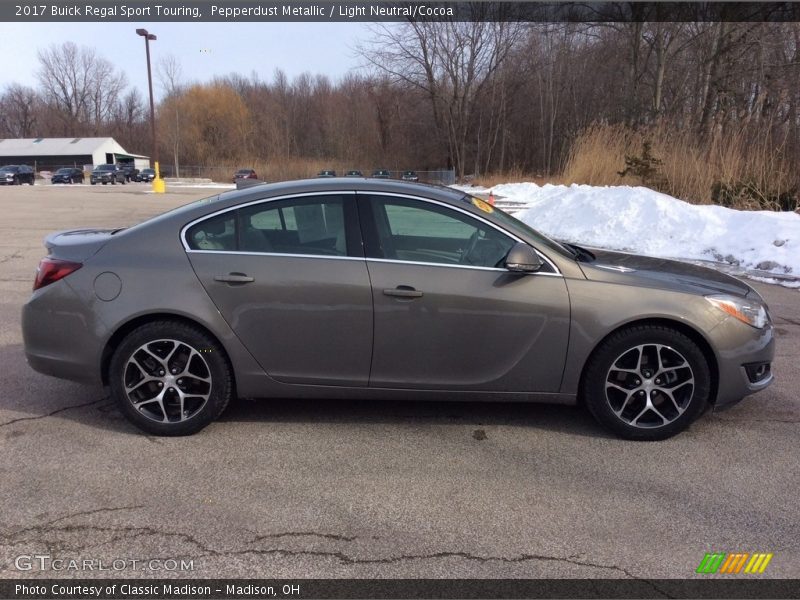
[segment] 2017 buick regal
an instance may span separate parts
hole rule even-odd
[[[772,383],[773,326],[760,294],[737,279],[704,268],[666,260],[584,248],[554,241],[487,203],[451,189],[384,180],[324,179],[256,186],[195,202],[127,229],[67,231],[50,235],[22,321],[26,355],[32,368],[53,376],[108,385],[121,411],[138,427],[156,435],[194,434],[219,416],[233,397],[511,400],[585,404],[599,422],[625,439],[660,440],[685,429],[708,405],[725,406]]]

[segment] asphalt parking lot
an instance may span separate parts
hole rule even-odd
[[[764,577],[800,578],[800,402],[800,291],[756,284],[770,306],[778,338],[774,386],[722,413],[707,413],[684,434],[660,443],[628,443],[605,434],[586,412],[575,408],[546,405],[275,400],[235,402],[220,420],[192,438],[155,438],[137,432],[111,405],[104,391],[35,374],[24,362],[19,313],[28,296],[46,232],[81,226],[123,226],[216,191],[185,188],[156,197],[146,185],[0,187],[0,570],[0,578],[89,576],[475,578],[587,577],[690,578],[706,552],[774,552]],[[107,572],[18,570],[16,557],[35,554],[84,560],[149,559],[193,561],[193,570]]]

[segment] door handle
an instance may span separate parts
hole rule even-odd
[[[384,295],[388,296],[411,299],[421,297],[423,296],[423,292],[415,289],[409,286],[399,286],[395,288],[388,288],[383,290]]]
[[[214,276],[214,281],[222,282],[232,284],[242,284],[252,282],[254,281],[254,278],[247,275],[243,273],[230,273],[227,275],[220,275]]]

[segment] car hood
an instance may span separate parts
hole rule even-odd
[[[652,287],[703,295],[726,293],[744,297],[755,292],[745,283],[729,275],[704,267],[678,261],[591,248],[591,252],[596,256],[595,261],[578,263],[588,279],[637,286]]]

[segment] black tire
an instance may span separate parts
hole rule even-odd
[[[588,361],[582,378],[581,397],[589,410],[599,423],[619,436],[630,440],[653,441],[667,439],[686,429],[708,407],[711,385],[711,375],[707,359],[698,346],[687,336],[669,327],[648,325],[631,327],[614,333],[597,348]],[[638,370],[638,375],[621,370],[621,366]],[[670,365],[665,371],[660,370],[663,363]],[[648,397],[654,409],[646,408]],[[664,391],[669,389],[672,401]],[[638,421],[644,415],[649,420]],[[657,385],[661,377],[661,388]],[[632,361],[639,360],[637,366]]]
[[[96,185],[97,182],[95,181],[90,181],[91,186],[92,185]]]
[[[212,338],[198,327],[173,321],[157,321],[140,326],[127,335],[115,350],[109,366],[109,379],[111,394],[122,414],[139,429],[154,435],[169,436],[191,435],[199,431],[221,415],[229,403],[234,393],[232,370],[223,348]],[[160,343],[166,353],[177,347],[172,360],[181,362],[185,347],[194,350],[194,354],[186,363],[195,365],[191,369],[200,369],[200,377],[207,370],[210,383],[208,388],[195,389],[196,393],[207,394],[206,400],[195,398],[191,416],[179,416],[184,420],[175,420],[177,399],[174,390],[181,382],[168,381],[156,388],[149,388],[144,394],[145,398],[167,385],[167,391],[156,394],[163,398],[163,403],[146,403],[144,407],[136,408],[126,389],[126,376],[129,384],[133,375],[133,390],[140,390],[135,384],[137,375],[143,374],[141,368],[130,362],[135,355],[141,358],[141,348],[151,344],[148,348],[158,352]],[[188,370],[176,375],[183,379]],[[159,368],[159,363],[151,362],[155,369]],[[152,385],[145,382],[140,387]],[[162,422],[165,416],[169,422]],[[176,414],[180,415],[179,405]],[[143,362],[148,360],[145,354]]]

